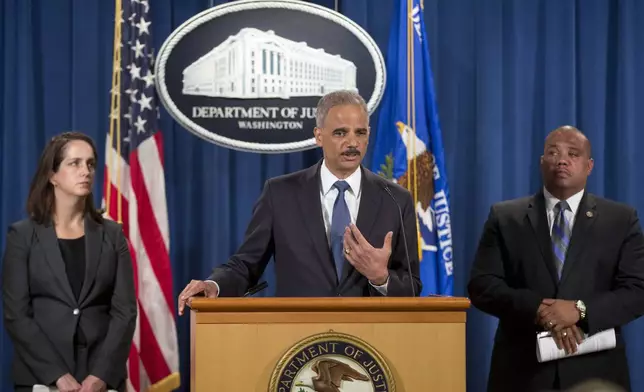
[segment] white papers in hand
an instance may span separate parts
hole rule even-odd
[[[614,329],[609,329],[595,334],[591,336],[584,335],[582,343],[577,345],[577,353],[566,354],[564,349],[558,349],[554,339],[548,331],[537,334],[536,354],[539,362],[543,362],[600,351],[611,349],[616,347],[616,337]]]

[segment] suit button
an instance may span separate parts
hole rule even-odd
[[[73,314],[75,315],[79,315],[80,314],[80,310],[77,308],[73,310]]]

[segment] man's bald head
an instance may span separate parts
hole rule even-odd
[[[565,125],[557,128],[549,133],[545,141],[544,150],[547,149],[550,143],[548,142],[553,140],[557,135],[574,134],[579,137],[583,144],[583,147],[585,152],[590,159],[591,155],[591,144],[589,140],[583,132],[577,128],[573,126],[569,125]]]

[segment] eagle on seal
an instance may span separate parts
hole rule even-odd
[[[343,362],[329,358],[317,360],[311,369],[318,375],[311,378],[312,386],[301,383],[296,384],[299,386],[305,386],[310,388],[317,392],[342,392],[340,388],[342,381],[370,381],[369,377],[362,374],[354,369],[349,365]]]

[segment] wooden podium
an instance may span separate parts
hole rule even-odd
[[[466,310],[470,304],[468,299],[448,297],[397,298],[379,297],[375,298],[242,298],[194,299],[191,310],[191,391],[204,392],[218,391],[233,392],[308,392],[333,390],[333,378],[339,391],[380,391],[417,392],[421,391],[466,392],[465,334]]]

